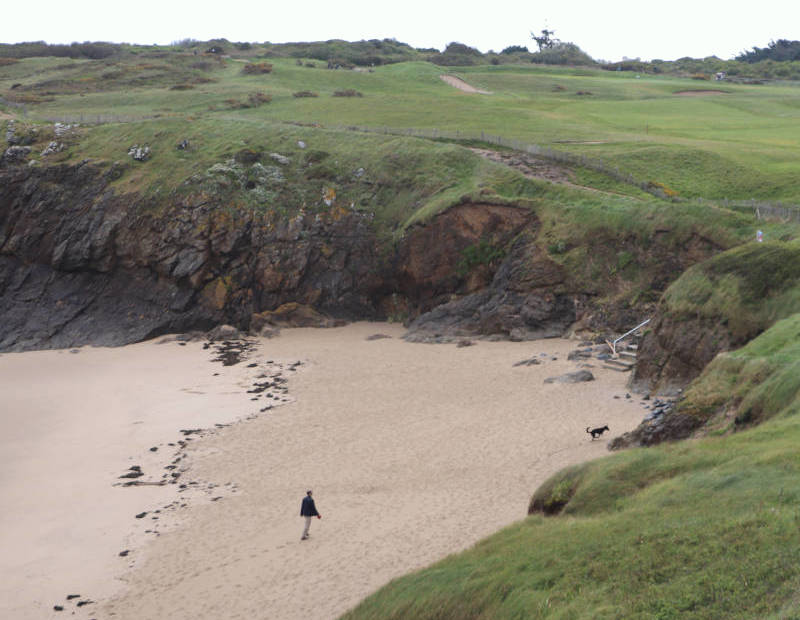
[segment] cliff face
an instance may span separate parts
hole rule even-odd
[[[487,205],[464,205],[452,208],[425,225],[416,227],[392,248],[379,244],[370,216],[333,207],[329,212],[277,218],[251,211],[234,211],[203,196],[186,197],[159,212],[129,195],[119,196],[109,189],[110,174],[88,165],[73,167],[12,167],[0,171],[0,308],[0,350],[65,347],[82,344],[119,345],[167,332],[209,327],[224,322],[248,328],[252,315],[291,302],[306,304],[335,317],[351,319],[383,317],[395,313],[407,318],[434,307],[454,293],[468,291],[486,284],[482,277],[458,271],[461,252],[481,239],[492,238],[502,246],[533,220],[530,212],[518,208]]]
[[[540,237],[541,224],[531,209],[484,203],[466,203],[451,207],[390,242],[368,213],[337,207],[283,216],[250,208],[230,207],[211,192],[178,193],[165,206],[150,204],[135,194],[120,194],[111,189],[116,169],[84,166],[8,166],[0,169],[0,289],[0,351],[85,345],[119,345],[166,333],[208,328],[226,322],[247,330],[256,316],[290,303],[311,307],[331,317],[351,320],[389,318],[411,322],[409,340],[442,341],[472,334],[524,340],[562,335],[570,329],[622,332],[652,312],[652,302],[631,303],[624,291],[634,285],[656,295],[687,266],[718,251],[712,242],[690,239],[682,249],[656,235],[644,242],[627,237],[587,234],[589,246],[578,248],[583,259],[557,260]],[[617,267],[622,254],[638,266],[631,277]],[[690,350],[688,360],[700,359]]]

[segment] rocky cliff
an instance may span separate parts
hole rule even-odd
[[[0,350],[123,344],[165,333],[207,328],[223,323],[260,330],[266,313],[294,303],[340,319],[390,319],[410,322],[409,340],[444,341],[468,335],[530,340],[582,331],[597,335],[624,331],[650,313],[658,295],[686,267],[719,251],[720,245],[693,231],[701,222],[671,229],[654,206],[625,205],[639,228],[633,235],[629,227],[615,229],[600,219],[595,228],[574,226],[566,241],[552,242],[558,208],[542,211],[507,200],[468,198],[391,237],[370,211],[336,205],[291,211],[265,210],[228,202],[225,194],[191,186],[156,202],[137,193],[122,193],[114,183],[121,173],[115,164],[24,165],[8,161],[0,170],[0,295]],[[548,230],[542,225],[542,212],[549,218]]]
[[[233,210],[205,195],[186,196],[158,210],[135,195],[119,195],[109,188],[114,171],[87,165],[46,167],[12,166],[0,171],[0,312],[5,319],[0,326],[0,350],[18,350],[91,344],[119,345],[167,332],[209,327],[222,321],[248,329],[253,315],[292,302],[311,306],[331,316],[349,319],[415,315],[434,307],[455,293],[465,293],[483,286],[491,274],[482,276],[459,269],[461,251],[488,237],[501,247],[533,222],[531,211],[513,207],[469,203],[453,207],[424,226],[416,226],[392,246],[379,243],[369,215],[337,208],[321,213],[282,218],[249,210]]]

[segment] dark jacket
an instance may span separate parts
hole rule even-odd
[[[300,516],[307,516],[311,517],[318,516],[318,513],[314,501],[312,497],[307,495],[307,496],[303,498],[301,506]]]

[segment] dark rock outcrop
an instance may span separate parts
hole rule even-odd
[[[458,263],[462,250],[486,238],[502,246],[532,222],[530,211],[513,207],[473,204],[457,206],[434,218],[429,225],[415,227],[397,243],[392,255],[381,254],[370,215],[334,208],[322,213],[302,213],[290,218],[248,210],[232,210],[205,194],[175,196],[166,206],[150,204],[135,195],[118,195],[109,188],[115,171],[85,162],[76,166],[8,166],[0,170],[0,291],[0,350],[123,344],[170,332],[204,330],[225,323],[247,330],[253,319],[267,325],[336,324],[336,319],[380,318],[399,306],[411,317],[435,306],[455,292],[465,293],[481,288],[492,274],[461,273]]]
[[[651,324],[639,344],[637,362],[631,381],[631,388],[640,393],[657,393],[667,395],[674,395],[689,384],[718,353],[744,343],[731,343],[731,335],[726,326],[717,321],[699,318],[674,317],[669,315],[658,315]]]
[[[442,305],[423,315],[411,323],[406,339],[410,341],[423,342],[452,341],[465,336],[501,334],[514,340],[529,340],[561,336],[576,319],[576,307],[574,296],[558,291],[565,280],[564,270],[536,246],[531,237],[523,235],[516,240],[487,288]]]

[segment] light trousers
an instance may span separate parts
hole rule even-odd
[[[305,521],[305,525],[303,531],[302,538],[307,538],[308,536],[310,525],[312,518],[311,516],[306,516],[304,517]]]

